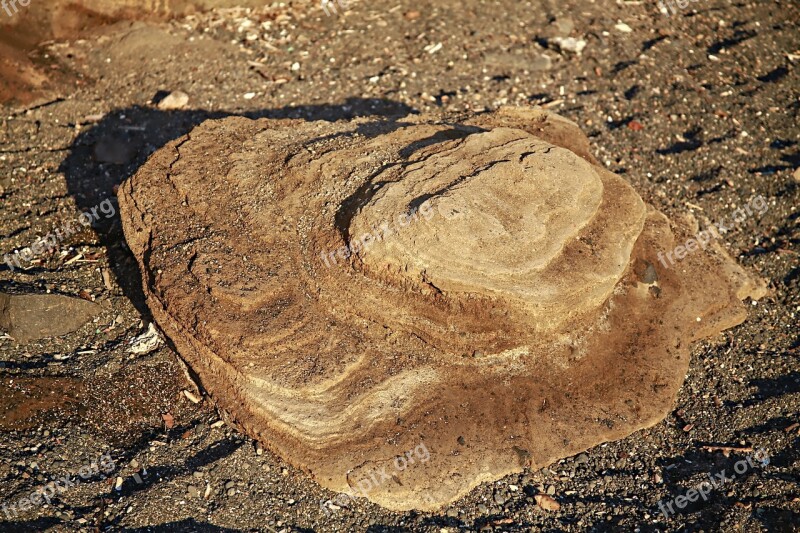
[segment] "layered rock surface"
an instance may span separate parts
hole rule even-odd
[[[149,305],[157,322],[202,379],[205,388],[238,425],[331,490],[344,492],[382,469],[391,475],[363,495],[391,509],[436,509],[482,483],[528,467],[536,468],[659,422],[669,411],[688,367],[690,343],[739,323],[745,318],[744,297],[761,295],[756,285],[719,247],[690,255],[675,268],[665,270],[656,257],[685,239],[690,228],[672,223],[643,201],[625,180],[601,168],[589,153],[588,140],[571,121],[539,110],[507,108],[453,125],[422,116],[399,122],[306,122],[233,118],[207,122],[159,151],[120,190],[120,204],[127,241],[140,263]],[[395,458],[423,443],[431,457],[399,470]]]

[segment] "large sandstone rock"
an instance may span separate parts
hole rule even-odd
[[[344,492],[373,481],[363,495],[391,509],[436,509],[479,485],[527,467],[536,468],[659,422],[670,410],[688,367],[691,343],[742,322],[746,314],[740,299],[761,292],[742,270],[718,248],[692,253],[674,268],[665,269],[656,257],[684,241],[691,228],[673,224],[641,199],[626,181],[600,167],[589,153],[588,140],[571,121],[542,111],[509,108],[454,125],[419,116],[398,123],[361,120],[345,123],[229,119],[207,122],[159,151],[119,190],[125,235],[142,268],[144,285],[154,317],[218,403],[243,429],[332,490]],[[396,458],[423,445],[429,456],[407,465]]]

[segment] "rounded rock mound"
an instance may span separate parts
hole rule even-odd
[[[160,150],[119,190],[125,235],[142,268],[144,287],[153,316],[232,422],[332,490],[365,497],[391,509],[437,509],[477,486],[526,467],[536,468],[659,422],[670,410],[688,367],[690,343],[740,323],[746,317],[741,298],[760,296],[764,291],[715,244],[686,257],[677,268],[666,269],[656,258],[687,238],[693,228],[671,222],[643,201],[626,181],[600,167],[589,152],[587,138],[569,120],[537,109],[505,108],[454,124],[431,117],[406,118],[403,122],[358,120],[338,123],[234,118],[207,122]]]

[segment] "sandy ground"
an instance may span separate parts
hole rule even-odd
[[[19,249],[100,204],[158,148],[208,118],[241,115],[333,120],[364,116],[397,116],[427,110],[459,115],[507,104],[543,105],[576,121],[590,136],[595,154],[608,168],[628,178],[645,199],[675,218],[689,213],[711,222],[730,220],[735,209],[761,194],[769,204],[763,215],[746,217],[723,236],[723,243],[743,264],[769,281],[770,295],[752,305],[748,322],[694,349],[693,363],[672,415],[657,426],[542,469],[486,484],[439,513],[391,513],[361,499],[349,508],[323,511],[319,502],[336,496],[224,424],[208,398],[196,405],[181,391],[193,389],[169,345],[143,356],[127,352],[130,340],[145,330],[148,319],[136,265],[125,244],[117,214],[71,236],[24,271],[0,265],[0,290],[15,293],[59,293],[93,299],[102,307],[97,319],[67,336],[23,344],[0,338],[0,531],[795,531],[800,523],[798,314],[800,307],[798,243],[800,140],[799,121],[800,7],[797,2],[694,2],[668,17],[651,2],[563,2],[556,8],[529,2],[357,2],[329,17],[317,3],[294,3],[251,11],[223,10],[167,22],[117,22],[70,41],[49,43],[29,55],[51,80],[46,91],[28,96],[20,83],[16,99],[2,108],[0,150],[0,255]],[[78,481],[80,468],[110,456],[113,464],[41,504],[20,511],[18,500],[63,475]],[[658,507],[725,470],[726,482],[667,517]],[[156,105],[165,92],[178,90],[190,95],[187,108],[166,111]],[[553,37],[568,34],[587,43],[581,55],[558,49]],[[560,503],[560,510],[544,510],[533,499],[541,491]],[[764,449],[752,465],[745,462],[750,450]],[[734,447],[727,455],[713,446]]]

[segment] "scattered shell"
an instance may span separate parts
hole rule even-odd
[[[144,355],[154,351],[164,344],[163,338],[154,324],[150,322],[146,332],[132,339],[128,352],[137,355]]]

